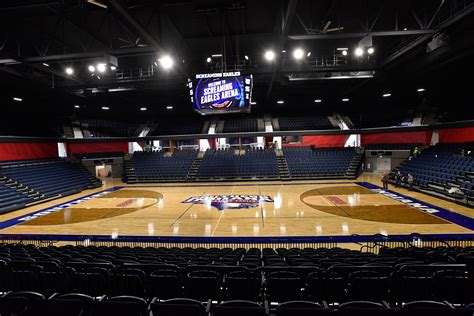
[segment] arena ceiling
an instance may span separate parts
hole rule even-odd
[[[98,105],[113,104],[122,109],[136,111],[142,104],[161,112],[170,103],[180,112],[190,111],[185,85],[187,79],[198,73],[225,71],[239,71],[254,75],[254,98],[260,111],[287,111],[291,108],[314,109],[314,98],[325,100],[317,109],[330,112],[336,107],[370,106],[384,104],[380,96],[388,91],[394,96],[389,102],[417,107],[423,99],[415,91],[422,85],[438,103],[444,96],[439,88],[452,89],[468,86],[458,71],[473,66],[474,46],[474,0],[425,0],[421,1],[393,0],[388,1],[352,0],[219,0],[172,1],[138,0],[1,0],[0,5],[0,78],[3,104],[12,104],[12,96],[21,95],[25,103],[43,109],[47,103],[59,113],[72,114],[74,103],[94,114]],[[174,59],[174,67],[167,72],[161,68],[157,59],[167,54]],[[99,63],[116,64],[117,69],[91,73],[88,68]],[[291,54],[296,47],[304,50],[304,57],[297,62]],[[269,49],[276,53],[273,63],[266,60],[264,55]],[[275,107],[275,99],[287,99],[285,106]],[[354,54],[356,47],[362,47],[364,54],[358,58]],[[350,105],[340,103],[343,96],[355,101]],[[374,48],[373,54],[366,53],[369,48]],[[343,48],[347,48],[348,55],[343,55]],[[66,74],[69,67],[74,73]]]

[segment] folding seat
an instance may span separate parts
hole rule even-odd
[[[397,315],[398,311],[391,309],[385,304],[368,301],[353,301],[349,302],[343,303],[338,307],[337,314],[341,316],[377,316],[382,315],[380,316],[391,315]]]
[[[150,297],[156,297],[159,299],[166,299],[180,297],[182,294],[182,286],[180,274],[177,270],[167,269],[155,270],[157,271],[152,272],[148,278],[148,283],[147,290]]]
[[[117,296],[111,298],[93,302],[93,308],[92,316],[102,316],[106,315],[123,316],[147,316],[147,302],[142,298],[131,296]]]
[[[438,300],[443,301],[448,301],[452,303],[469,303],[474,301],[474,292],[472,286],[472,281],[469,277],[467,272],[463,271],[456,271],[449,270],[445,271],[438,271],[434,273],[433,278],[434,297]]]
[[[246,271],[235,271],[227,274],[225,278],[225,296],[226,300],[241,300],[258,301],[260,294],[260,287],[261,283],[260,280],[256,274]]]
[[[126,269],[119,270],[111,273],[109,281],[109,286],[108,293],[113,296],[126,295],[142,297],[146,296],[145,295],[145,274],[142,270],[134,269],[130,269],[126,268]]]
[[[218,272],[207,270],[197,270],[191,272],[187,274],[185,281],[185,292],[187,297],[203,301],[206,301],[210,299],[219,300],[221,295],[220,290],[221,285],[222,281],[221,277]]]
[[[65,294],[63,295],[56,295],[49,299],[30,301],[27,311],[21,314],[23,316],[35,316],[39,315],[58,316],[65,315],[65,311],[67,311],[67,315],[75,316],[90,315],[93,298],[89,296],[81,294]]]
[[[275,315],[278,316],[296,316],[294,315],[303,316],[316,316],[335,315],[333,310],[314,302],[306,301],[290,301],[279,304],[276,308]]]
[[[288,271],[269,272],[265,277],[265,284],[266,294],[270,302],[283,302],[293,300],[297,300],[301,299],[302,295],[303,281],[297,273]]]
[[[457,310],[453,308],[453,306],[446,302],[428,301],[424,301],[415,301],[404,304],[401,308],[401,315],[406,316],[455,316],[472,315],[472,312],[467,315],[466,310]]]
[[[45,298],[42,294],[34,292],[28,291],[21,291],[17,292],[10,292],[1,297],[0,298],[0,315],[4,316],[12,316],[21,315],[27,311],[33,301],[40,300],[45,300]]]
[[[358,300],[380,301],[389,299],[389,294],[390,280],[388,276],[381,275],[380,273],[372,271],[359,271],[349,274],[348,295],[351,299]]]
[[[243,315],[250,316],[264,316],[268,314],[268,313],[263,306],[255,302],[248,301],[242,300],[230,300],[232,301],[227,301],[215,306],[211,308],[212,315],[217,316],[239,316]]]
[[[180,298],[176,298],[163,301],[154,301],[150,304],[150,308],[154,316],[204,316],[209,314],[210,304],[205,305],[198,301],[192,299]]]
[[[98,296],[103,295],[107,293],[108,285],[108,271],[102,268],[88,268],[90,269],[85,269],[80,272],[76,272],[73,270],[69,270],[69,274],[72,280],[73,284],[74,292],[82,293],[93,296]]]
[[[407,270],[397,275],[392,276],[392,281],[390,290],[393,298],[398,302],[406,302],[410,301],[431,299],[433,297],[432,288],[432,277],[418,271],[413,271]]]

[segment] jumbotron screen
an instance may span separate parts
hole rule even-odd
[[[195,110],[202,115],[236,113],[249,113],[251,109],[251,103],[253,79],[251,75],[240,75],[240,72],[225,72],[223,73],[197,74],[195,80],[188,80],[188,84],[191,101]]]

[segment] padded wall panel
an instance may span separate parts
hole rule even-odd
[[[110,152],[122,152],[127,155],[128,151],[128,142],[108,142],[106,143],[75,143],[67,144],[67,148],[68,156],[71,156],[75,154],[89,153]]]
[[[369,144],[406,143],[418,143],[426,145],[430,143],[431,139],[432,131],[414,131],[410,132],[400,132],[384,133],[362,134],[361,137],[361,142],[362,146]]]
[[[349,135],[316,135],[312,136],[303,136],[301,143],[295,144],[283,144],[283,147],[298,146],[310,146],[312,145],[319,148],[324,147],[344,147],[346,141]]]
[[[439,142],[441,143],[454,142],[473,142],[474,140],[474,127],[468,127],[464,128],[455,128],[445,129],[439,130]]]
[[[39,159],[44,158],[54,158],[58,157],[58,147],[57,143],[0,143],[0,161],[9,160]]]

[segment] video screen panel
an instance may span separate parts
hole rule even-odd
[[[195,80],[189,80],[188,83],[190,97],[194,110],[203,115],[235,113],[250,113],[252,92],[253,79],[251,75],[242,75],[238,72],[229,72],[227,73],[197,74]]]

